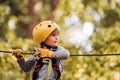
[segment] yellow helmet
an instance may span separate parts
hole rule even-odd
[[[57,28],[60,29],[58,25],[53,21],[43,21],[41,22],[37,25],[35,26],[32,33],[33,34],[33,38],[39,45],[42,41],[43,43],[49,35]]]

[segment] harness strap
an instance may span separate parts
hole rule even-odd
[[[30,74],[30,80],[35,80],[33,79],[33,75],[35,68],[36,63],[37,65],[37,61],[36,60],[34,66],[33,66],[31,71]]]
[[[39,72],[41,68],[42,68],[44,64],[48,64],[48,69],[46,74],[43,80],[46,80],[49,76],[51,72],[52,68],[54,69],[57,74],[57,76],[56,80],[60,80],[61,73],[59,67],[57,63],[57,61],[54,57],[53,59],[47,58],[40,58],[37,62],[37,64],[36,62],[33,69],[35,69],[31,71],[34,71],[32,75],[32,80],[37,80],[39,76]]]
[[[52,66],[55,71],[56,71],[57,75],[57,76],[56,80],[60,80],[61,73],[59,67],[58,63],[57,65],[57,61],[54,57],[52,60]]]
[[[42,58],[40,58],[37,62],[36,60],[36,65],[35,63],[33,70],[34,68],[33,72],[34,71],[32,76],[32,80],[37,80],[39,76],[39,74],[38,74],[41,68],[43,67]]]
[[[43,60],[43,64],[44,63],[48,64],[48,68],[47,73],[43,80],[46,80],[49,76],[51,72],[52,68],[52,60],[49,58],[44,58]]]

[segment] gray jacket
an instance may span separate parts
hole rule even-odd
[[[69,57],[70,53],[65,49],[61,46],[58,46],[57,50],[55,51],[54,52],[55,57],[57,60],[57,62],[59,66],[60,71],[62,72],[62,63],[63,65],[62,61],[67,59]],[[22,69],[23,71],[27,72],[31,71],[31,70],[34,65],[36,60],[35,59],[34,55],[31,55],[29,59],[27,61],[23,60],[18,61],[18,63]],[[43,80],[43,79],[46,75],[45,74],[47,73],[48,65],[43,65],[43,66],[40,71],[39,74],[39,79],[36,80]],[[52,68],[51,72],[48,78],[46,79],[49,80],[56,80],[57,74],[56,76],[56,72],[52,69],[54,68]]]

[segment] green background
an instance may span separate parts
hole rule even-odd
[[[37,24],[41,21],[46,20],[54,20],[61,27],[60,40],[59,45],[63,46],[70,51],[71,54],[105,54],[105,53],[109,54],[113,54],[117,53],[120,54],[120,0],[0,0],[0,50],[5,50],[10,51],[13,49],[19,48],[26,52],[31,52],[35,46],[37,46],[33,39],[32,38],[32,30],[36,24]],[[67,60],[64,62],[62,78],[62,80],[120,80],[120,56],[84,56],[78,57],[71,57]],[[0,80],[29,80],[29,73],[25,73],[21,70],[16,61],[15,57],[10,54],[2,53],[1,51],[0,56]],[[29,55],[25,55],[25,56],[26,61],[29,57]]]

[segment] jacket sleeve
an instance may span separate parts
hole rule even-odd
[[[17,61],[19,65],[23,71],[28,72],[31,70],[35,63],[34,58],[34,56],[32,54],[31,56],[27,61],[23,60]]]
[[[62,47],[63,46],[58,46],[58,49],[54,52],[55,58],[64,60],[68,58],[70,55],[69,51]]]

